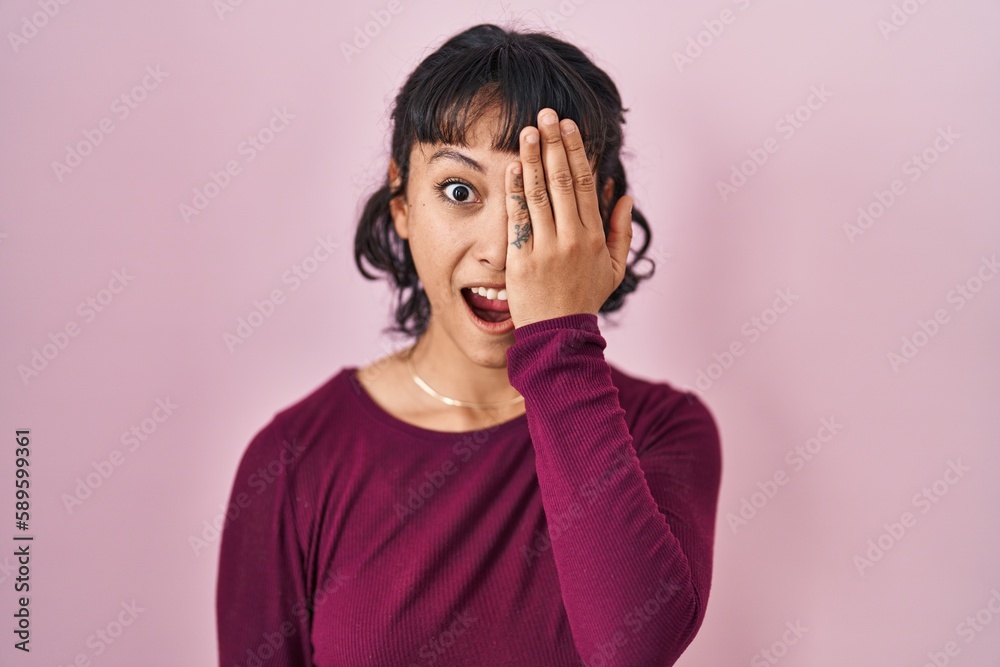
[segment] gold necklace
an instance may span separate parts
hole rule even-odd
[[[481,408],[505,407],[523,400],[523,396],[519,395],[509,400],[497,403],[475,403],[462,401],[445,396],[439,393],[429,386],[417,373],[413,361],[413,353],[415,349],[415,344],[407,355],[407,363],[412,377],[414,381],[421,389],[434,398],[449,405],[458,407]]]

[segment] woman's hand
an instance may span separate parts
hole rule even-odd
[[[567,118],[558,123],[554,109],[544,108],[538,113],[538,128],[531,126],[523,128],[520,135],[520,160],[508,165],[505,176],[509,224],[506,263],[506,289],[511,317],[516,328],[539,321],[577,313],[597,314],[601,306],[623,279],[632,235],[631,222],[632,197],[627,195],[620,198],[611,216],[609,233],[605,239],[594,175],[577,125]],[[550,113],[553,122],[547,125],[544,120]]]

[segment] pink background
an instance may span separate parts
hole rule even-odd
[[[242,449],[274,412],[308,393],[345,365],[362,365],[395,349],[378,331],[389,322],[389,289],[358,276],[351,253],[356,215],[386,169],[388,106],[407,73],[443,39],[478,22],[518,20],[524,28],[550,28],[588,51],[617,83],[627,106],[626,163],[632,192],[654,228],[655,278],[633,295],[615,327],[601,319],[609,360],[629,372],[699,390],[720,423],[724,453],[713,588],[704,627],[679,663],[682,667],[768,664],[759,652],[772,647],[785,665],[922,665],[954,641],[948,665],[994,667],[1000,655],[1000,486],[998,479],[1000,281],[984,261],[1000,252],[996,194],[1000,140],[1000,6],[989,1],[898,3],[898,31],[879,30],[894,14],[893,2],[802,3],[785,0],[691,3],[660,10],[645,2],[407,2],[349,62],[340,49],[387,3],[286,3],[246,0],[220,18],[211,2],[10,1],[0,4],[0,143],[0,277],[2,281],[0,541],[13,544],[14,429],[32,430],[32,653],[12,650],[13,548],[0,546],[0,664],[62,666],[83,653],[96,665],[211,665],[215,659],[214,593],[218,539],[196,552],[188,540],[220,516]],[[287,297],[245,342],[230,351],[223,336],[278,287]],[[188,223],[178,209],[232,159],[241,171]],[[72,171],[58,178],[52,166],[106,118],[114,127]],[[143,611],[98,657],[91,637],[133,600]],[[268,124],[275,107],[295,116],[251,162],[238,147]],[[338,246],[295,291],[281,276],[312,253],[320,236]],[[41,372],[24,382],[18,372],[72,321],[80,327]],[[716,185],[767,144],[769,159],[723,202]],[[899,180],[892,204],[853,240],[844,229]],[[70,512],[63,499],[101,465],[113,472]],[[803,466],[786,456],[819,434],[828,440]],[[890,549],[861,574],[854,560],[881,538]],[[113,102],[147,77],[127,118]],[[893,369],[888,353],[902,354],[904,336],[917,344],[915,357]],[[131,452],[120,436],[145,422],[149,434]],[[680,68],[673,58],[700,35],[702,51]],[[767,312],[781,289],[796,297],[782,315]],[[760,506],[746,524],[730,527],[744,501]],[[122,269],[132,277],[123,290],[102,292]],[[882,534],[908,510],[914,519],[893,537]],[[109,297],[99,312],[77,308],[89,298]],[[781,119],[798,111],[802,120],[791,136]],[[926,152],[933,164],[914,172],[913,156]],[[160,424],[157,399],[177,405]],[[831,94],[806,108],[813,86]],[[979,612],[979,631],[958,625]],[[738,340],[743,354],[729,359],[723,353]],[[808,630],[798,638],[785,630],[797,622]],[[926,486],[936,501],[913,501]],[[944,477],[951,461],[968,470]],[[939,127],[958,137],[937,143]],[[841,424],[830,438],[822,419]],[[966,301],[956,287],[979,290]],[[33,35],[13,45],[10,34]]]

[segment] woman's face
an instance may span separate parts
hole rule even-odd
[[[514,342],[513,333],[493,334],[482,330],[471,317],[461,290],[471,286],[504,285],[508,237],[508,222],[504,176],[507,165],[518,159],[518,154],[493,150],[492,145],[498,123],[498,111],[494,109],[483,114],[467,133],[468,146],[415,144],[411,152],[409,176],[405,195],[390,203],[395,229],[401,238],[408,239],[415,267],[431,306],[430,327],[440,328],[474,363],[497,368],[506,366],[506,348]],[[398,168],[393,160],[390,164],[390,179],[398,186]],[[605,202],[611,193],[609,178],[604,196]]]

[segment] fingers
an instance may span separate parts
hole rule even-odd
[[[537,121],[541,136],[541,160],[545,174],[545,182],[547,187],[555,222],[554,234],[577,232],[573,226],[580,218],[577,208],[574,180],[564,145],[557,113],[552,108],[543,108],[538,114]],[[569,223],[566,229],[560,229],[558,224],[563,221]]]
[[[523,170],[523,195],[526,201],[532,227],[532,233],[543,243],[551,242],[555,235],[555,223],[548,193],[539,140],[540,134],[538,129],[532,126],[528,126],[522,129],[520,136],[520,160]]]
[[[520,238],[526,234],[544,243],[560,234],[571,235],[587,230],[598,231],[604,240],[603,225],[597,194],[596,182],[578,125],[571,119],[564,119],[560,122],[554,110],[547,107],[540,111],[537,118],[538,127],[528,126],[522,129],[519,139],[521,164],[523,173],[518,180],[517,189],[513,189],[514,174],[508,169],[509,194],[521,199],[508,199],[508,213],[512,221],[509,233],[510,242],[524,244],[528,241]]]
[[[523,182],[523,173],[515,172],[522,167],[519,161],[508,165],[505,176],[506,198],[506,207],[508,215],[508,256],[512,253],[520,251],[529,254],[533,246],[532,231],[532,219],[530,215],[528,203],[525,196]]]
[[[611,216],[611,224],[606,243],[610,256],[614,273],[614,290],[620,284],[626,274],[628,255],[630,248],[633,234],[632,229],[632,212],[634,201],[631,195],[624,195],[618,202]]]
[[[575,122],[570,119],[563,119],[560,123],[562,135],[562,142],[566,153],[574,185],[576,208],[583,226],[588,229],[594,227],[603,234],[603,223],[600,212],[596,188],[596,180],[593,172],[583,143],[582,136]]]

